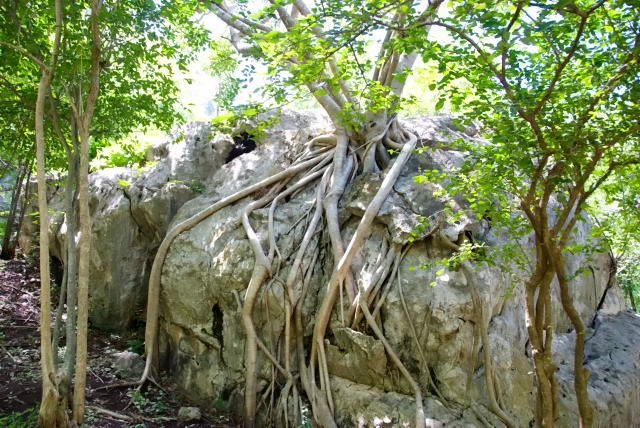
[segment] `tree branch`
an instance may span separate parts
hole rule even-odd
[[[501,74],[505,75],[506,62],[506,58],[508,50],[506,46],[510,36],[510,31],[517,21],[523,9],[524,0],[518,1],[516,9],[511,19],[503,33],[502,41],[503,45],[501,52]]]
[[[30,59],[37,64],[40,68],[45,70],[50,71],[49,66],[45,64],[42,60],[34,55],[24,48],[20,46],[1,40],[0,39],[0,44],[9,48],[25,56]]]
[[[538,103],[533,110],[532,115],[537,115],[551,96],[555,87],[561,76],[564,70],[574,55],[578,47],[579,42],[584,32],[584,31],[589,14],[581,17],[578,29],[573,41],[564,59],[557,67],[551,82],[549,86]]]
[[[617,71],[605,84],[598,93],[598,95],[593,98],[577,122],[578,123],[577,128],[579,129],[590,120],[592,116],[591,114],[595,108],[600,102],[603,99],[616,89],[620,84],[620,80],[624,75],[625,72],[640,59],[640,32],[636,34],[633,47]]]

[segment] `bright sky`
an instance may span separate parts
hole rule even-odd
[[[218,79],[211,75],[206,69],[210,53],[208,50],[200,53],[198,60],[191,65],[190,72],[181,77],[181,104],[192,111],[187,118],[193,120],[207,121],[224,112],[218,111],[214,100]],[[228,37],[228,27],[224,24],[211,12],[202,17],[202,23],[211,31],[214,38]],[[420,98],[426,96],[424,81],[419,85],[417,81],[420,77],[420,68],[424,66],[420,59],[416,65],[416,75],[409,77],[405,91],[406,95],[414,95]],[[256,101],[254,91],[259,88],[261,71],[258,67],[256,78],[248,88],[242,90],[238,98],[238,102]],[[431,36],[440,39],[447,37],[445,30],[436,26],[432,31]],[[192,83],[188,84],[185,79],[191,79]],[[434,105],[428,100],[424,100],[429,104]]]
[[[217,87],[218,79],[214,78],[206,69],[208,58],[211,53],[208,49],[200,53],[198,60],[190,66],[190,72],[182,77],[182,81],[180,85],[181,91],[181,104],[192,111],[189,120],[199,120],[206,121],[217,115],[213,98]],[[211,31],[214,38],[220,38],[228,33],[227,27],[221,23],[219,19],[212,14],[208,13],[202,17],[202,23]],[[185,79],[191,79],[192,83],[188,84]]]

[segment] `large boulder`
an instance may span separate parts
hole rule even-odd
[[[328,119],[318,112],[284,112],[252,151],[241,149],[230,137],[214,133],[207,124],[188,124],[169,142],[154,147],[150,155],[159,162],[142,173],[124,169],[102,170],[91,175],[93,233],[91,275],[91,319],[99,327],[125,329],[143,307],[148,274],[156,249],[169,228],[231,194],[288,167],[308,140],[331,129]],[[240,222],[241,212],[253,197],[229,205],[177,237],[170,248],[162,273],[160,309],[160,345],[162,362],[178,385],[203,407],[218,403],[241,413],[245,377],[244,356],[245,335],[240,316],[243,296],[254,266],[254,255]],[[483,359],[470,285],[460,269],[444,269],[435,262],[450,253],[434,235],[408,246],[397,275],[384,291],[386,297],[379,311],[379,321],[387,340],[422,387],[428,426],[470,427],[502,424],[488,409]],[[590,397],[597,406],[597,418],[603,425],[632,426],[640,424],[640,398],[634,385],[640,376],[636,335],[640,332],[640,318],[628,312],[613,278],[609,254],[576,254],[568,258],[569,271],[581,273],[572,277],[571,288],[579,314],[590,328],[585,355],[588,369],[611,374],[590,377]],[[411,426],[415,419],[415,404],[411,389],[391,361],[382,343],[366,328],[350,329],[339,322],[340,314],[335,314],[327,334],[326,352],[338,426]],[[522,278],[527,268],[527,259],[516,263],[505,260],[473,265],[487,319],[498,401],[522,427],[533,420],[535,388],[524,317]],[[449,202],[438,193],[438,185],[414,180],[424,169],[448,171],[463,162],[463,153],[449,150],[427,150],[411,158],[378,215],[369,238],[354,259],[352,270],[364,288],[369,287],[390,245],[406,245],[420,220],[435,221]],[[556,327],[556,356],[560,391],[559,426],[576,427],[577,408],[572,390],[572,326],[557,302],[552,309]],[[304,232],[305,219],[314,204],[314,189],[306,189],[280,202],[272,224],[284,259],[293,253]],[[264,286],[254,311],[257,333],[274,352],[284,323],[284,291],[280,281]],[[344,240],[350,239],[367,205],[382,182],[383,174],[368,174],[358,177],[346,191],[339,205]],[[305,339],[309,340],[314,326],[312,316],[322,299],[334,262],[326,244],[316,236],[313,243],[319,249],[318,264],[310,273],[309,289],[301,306]],[[533,248],[529,237],[515,241],[488,221],[463,216],[443,230],[451,240],[464,235],[487,245],[488,251],[515,243],[524,248]],[[461,131],[446,117],[412,119],[404,122],[426,142],[463,138],[480,140],[474,128]],[[261,240],[267,242],[268,207],[254,211],[250,219]],[[259,390],[264,393],[270,385],[273,373],[265,358],[260,359]],[[572,237],[579,244],[589,239],[589,222],[582,222]],[[61,216],[55,228],[55,248],[62,248],[65,237]]]
[[[240,318],[240,303],[255,264],[251,248],[238,219],[248,201],[241,201],[219,211],[175,239],[163,268],[161,303],[161,348],[171,374],[185,391],[208,400],[224,400],[240,411],[244,384],[244,334]],[[449,253],[435,238],[427,238],[410,247],[399,267],[399,281],[393,281],[379,313],[385,336],[425,391],[432,391],[427,381],[430,374],[443,398],[425,398],[431,426],[478,426],[486,422],[502,425],[488,410],[484,370],[469,284],[460,270],[442,270],[434,261]],[[357,331],[342,326],[335,319],[327,336],[327,356],[339,426],[412,423],[416,414],[411,389],[388,359],[382,343],[365,329]],[[499,401],[523,427],[533,420],[534,382],[526,331],[522,290],[523,266],[507,263],[490,265],[478,262],[474,267],[486,313]],[[405,243],[421,217],[435,219],[446,203],[443,197],[434,195],[438,185],[417,182],[412,178],[426,169],[448,170],[462,161],[462,152],[430,150],[411,158],[378,216],[371,235],[356,257],[352,269],[364,282],[371,279],[390,243]],[[314,134],[326,130],[326,119],[311,122],[305,114],[292,119],[288,117],[269,132],[257,150],[225,165],[211,176],[210,182],[219,184],[184,205],[172,222],[184,220],[218,200],[285,167],[292,152]],[[591,326],[597,313],[600,325],[619,322],[622,316],[628,327],[624,337],[611,337],[610,341],[629,341],[640,326],[640,320],[620,311],[626,308],[616,284],[611,280],[612,266],[609,254],[572,255],[567,263],[571,272],[584,272],[571,280],[571,289],[584,322]],[[305,216],[313,202],[313,192],[301,192],[279,206],[274,221],[279,248],[289,254],[305,229],[296,221]],[[345,193],[341,205],[345,241],[351,237],[366,205],[382,182],[381,174],[360,176]],[[258,333],[275,349],[272,337],[283,329],[283,289],[277,281],[264,288],[254,312]],[[599,388],[591,388],[592,399],[599,407],[616,409],[602,415],[615,414],[622,423],[640,423],[630,407],[640,404],[627,382],[622,389],[633,397],[621,402],[619,383],[609,389],[601,382]],[[464,233],[492,247],[505,246],[511,239],[486,221],[463,217],[444,231],[453,239]],[[305,336],[310,337],[313,328],[311,315],[319,304],[333,263],[332,257],[321,248],[321,265],[312,272],[310,291],[302,306]],[[425,141],[455,138],[477,138],[472,129],[462,133],[445,117],[415,119],[405,122]],[[560,402],[563,426],[574,426],[578,419],[574,395],[567,392]],[[569,340],[571,324],[557,302],[553,310],[559,344]],[[611,354],[620,376],[627,375],[635,379],[640,370],[622,362],[632,354]],[[254,211],[251,220],[260,238],[266,241],[267,210]],[[272,374],[264,358],[259,373],[259,387],[266,391]],[[579,225],[573,239],[578,242],[587,241],[590,227],[586,221]],[[558,376],[563,390],[573,388],[570,376]],[[570,351],[559,347],[557,357],[565,360]],[[531,249],[529,238],[518,243]]]

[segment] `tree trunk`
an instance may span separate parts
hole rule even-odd
[[[47,193],[47,187],[45,175],[44,144],[44,128],[43,124],[44,106],[44,98],[51,80],[51,74],[43,70],[39,86],[38,97],[36,104],[36,143],[38,194],[38,203],[40,227],[40,253],[41,301],[40,323],[41,341],[42,399],[39,414],[38,426],[43,427],[56,427],[61,416],[58,407],[59,394],[56,374],[54,368],[51,341],[51,311],[49,262],[48,215],[48,209],[46,197]]]
[[[26,176],[29,164],[22,163],[18,169],[18,172],[12,193],[12,197],[9,214],[7,220],[2,245],[2,250],[0,254],[1,259],[9,260],[13,258],[15,254],[15,246],[11,244],[15,242],[12,238],[16,223],[16,215],[18,210],[19,202],[22,192],[23,183]]]
[[[627,293],[631,307],[633,311],[637,311],[637,308],[634,295],[633,292],[633,288],[632,284],[626,284],[623,288]]]
[[[76,197],[78,182],[78,163],[76,154],[70,156],[68,189],[65,196],[67,213],[66,217],[67,227],[67,234],[66,249],[67,257],[66,262],[67,284],[67,309],[66,332],[66,344],[64,364],[64,379],[67,381],[65,394],[70,395],[69,388],[69,384],[75,373],[76,338],[77,300],[77,247],[76,242],[77,228]]]
[[[78,294],[77,309],[78,313],[77,326],[76,373],[73,405],[75,422],[81,425],[84,415],[86,376],[87,352],[88,308],[89,257],[90,253],[91,226],[90,221],[88,199],[88,134],[81,136],[80,148],[79,193],[78,201],[79,207],[79,221],[80,237],[78,247],[79,264],[78,269]]]
[[[45,174],[44,111],[45,97],[51,82],[52,74],[50,70],[43,70],[39,86],[35,117],[38,194],[38,203],[40,226],[40,238],[39,242],[40,252],[41,304],[40,320],[41,340],[42,398],[40,407],[38,423],[38,427],[59,427],[68,425],[65,409],[59,406],[58,378],[54,368],[51,340],[51,311],[48,228],[49,224],[47,197],[47,186]]]
[[[78,193],[80,238],[78,249],[79,262],[78,271],[78,309],[77,332],[76,371],[73,405],[74,422],[79,425],[83,423],[85,408],[86,371],[87,361],[88,305],[89,267],[91,232],[91,222],[89,210],[88,184],[89,162],[89,149],[90,127],[99,89],[100,59],[101,54],[100,50],[99,19],[100,0],[93,0],[91,8],[91,29],[92,39],[90,81],[90,85],[83,113],[78,124],[80,139],[79,156]]]
[[[58,379],[53,362],[51,335],[51,307],[49,261],[49,247],[48,230],[49,222],[47,196],[47,186],[45,172],[45,141],[44,126],[45,102],[51,83],[60,45],[62,29],[62,5],[61,0],[55,0],[56,27],[54,42],[51,54],[50,67],[42,67],[35,109],[35,124],[38,194],[38,205],[40,220],[40,236],[39,240],[40,250],[41,304],[40,320],[41,340],[42,398],[39,412],[38,427],[63,427],[68,425],[66,410],[60,406],[58,384]]]
[[[16,237],[13,243],[15,249],[19,244],[20,233],[21,233],[28,204],[31,197],[29,186],[29,184],[32,174],[33,161],[32,161],[29,168],[27,176],[25,180],[22,202],[19,218],[16,229]]]
[[[553,279],[553,271],[538,234],[536,232],[536,264],[537,268],[525,285],[525,304],[527,329],[531,345],[534,370],[538,384],[535,413],[536,417],[536,426],[548,428],[554,426],[556,411],[555,405],[556,395],[556,385],[552,359],[552,327],[550,297],[551,283]]]
[[[553,266],[557,276],[560,289],[560,298],[563,308],[573,324],[576,334],[574,356],[574,387],[578,404],[581,422],[581,428],[592,428],[594,425],[594,417],[588,394],[588,380],[590,373],[583,365],[584,352],[586,337],[586,331],[585,326],[578,312],[573,304],[573,300],[569,288],[569,282],[566,273],[566,261],[560,247],[555,246],[553,249]]]
[[[22,226],[24,223],[24,217],[27,212],[27,206],[31,198],[31,194],[29,191],[29,181],[31,181],[31,167],[33,167],[33,163],[29,169],[29,173],[25,181],[24,190],[24,195],[22,199],[22,206],[20,209],[20,217],[18,221],[16,236],[14,243],[14,247],[18,247],[20,240],[20,233],[22,230]]]

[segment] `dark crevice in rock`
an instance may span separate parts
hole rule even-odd
[[[133,212],[133,208],[132,201],[130,196],[127,192],[125,188],[119,188],[121,189],[124,196],[127,199],[128,203],[129,213],[132,220],[135,223],[139,230],[143,230],[140,224],[138,223],[136,218]]]
[[[223,313],[221,309],[217,303],[212,306],[212,335],[220,342],[221,348],[223,345]]]
[[[254,136],[246,132],[244,132],[239,135],[233,138],[234,142],[234,146],[233,147],[227,156],[224,163],[226,164],[230,162],[236,158],[244,154],[249,153],[254,150],[255,150],[257,146],[255,141]]]
[[[615,279],[617,271],[617,267],[614,259],[611,255],[611,263],[609,271],[609,276],[606,288],[605,288],[599,301],[595,309],[594,315],[589,325],[590,328],[593,328],[597,320],[598,314],[604,304],[609,290],[615,286]],[[597,282],[596,280],[595,273],[593,267],[589,266],[591,271],[595,288]]]
[[[51,274],[55,283],[61,287],[64,274],[64,264],[60,259],[55,256],[51,255],[50,260]]]

